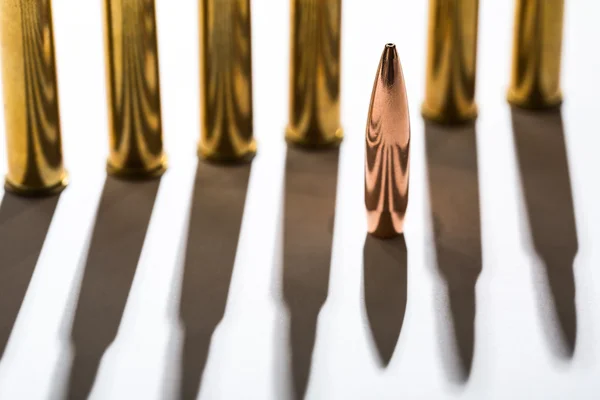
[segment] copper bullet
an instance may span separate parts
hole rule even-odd
[[[158,176],[165,172],[167,161],[163,148],[157,41],[154,0],[104,0],[105,51],[106,55],[107,87],[109,119],[109,155],[107,163],[107,173],[120,177],[137,179]]]
[[[232,162],[250,160],[256,152],[256,144],[253,133],[251,22],[250,0],[200,0],[200,51],[201,135],[198,147],[198,154],[207,160],[219,162]]]
[[[407,95],[401,64],[394,44],[386,44],[379,65],[372,93],[366,129],[365,188],[365,201],[368,223],[368,232],[377,238],[391,238],[402,233],[408,198],[409,173],[410,124]]]
[[[291,143],[310,148],[318,148],[338,146],[344,136],[340,121],[340,106],[341,0],[291,0],[291,43],[289,103],[289,121],[286,131],[286,140]]]
[[[422,115],[426,119],[446,124],[454,124],[467,122],[476,118],[477,114],[477,107],[475,101],[476,61],[478,29],[478,0],[429,0],[429,19],[428,48],[426,72],[426,90],[425,99],[422,106]]]
[[[517,0],[516,4],[514,29],[512,71],[510,87],[508,93],[508,101],[515,106],[532,109],[541,109],[550,108],[560,105],[562,101],[562,95],[560,85],[560,75],[563,27],[564,0]]]
[[[0,19],[3,89],[8,167],[5,183],[6,189],[24,195],[42,195],[56,193],[65,187],[68,179],[63,163],[57,81],[56,75],[51,0],[0,0]]]

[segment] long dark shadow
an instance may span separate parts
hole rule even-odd
[[[60,196],[55,196],[43,198],[29,198],[19,197],[9,192],[5,192],[0,208],[0,358],[2,357],[8,341],[35,268],[52,219]]]
[[[316,333],[317,318],[328,294],[338,168],[339,150],[308,152],[288,146],[285,171],[283,243],[283,297],[290,315],[290,330],[291,362],[296,398],[301,399],[305,394],[309,378]]]
[[[71,339],[74,355],[70,372],[67,399],[83,399],[87,398],[93,386],[99,365],[105,350],[115,339],[121,320],[139,259],[159,185],[160,180],[129,182],[107,177],[103,188],[81,285],[71,333]]]
[[[575,299],[575,285],[573,264],[578,248],[578,244],[570,178],[561,113],[559,109],[545,112],[530,112],[513,108],[512,113],[513,131],[524,197],[532,240],[535,250],[543,262],[553,304],[561,337],[558,344],[562,355],[570,359],[575,351],[577,325]]]
[[[367,235],[365,241],[363,252],[364,284],[364,300],[368,319],[375,344],[379,353],[381,363],[384,368],[389,364],[400,335],[405,315],[407,300],[407,262],[408,254],[404,235],[391,239],[383,240]]]
[[[196,399],[208,356],[212,336],[217,326],[224,316],[237,248],[251,168],[250,164],[220,166],[199,161],[194,187],[184,268],[180,308],[180,318],[184,331],[184,341],[181,360],[181,368],[182,374],[179,391],[180,399]]]
[[[482,269],[479,187],[475,128],[473,124],[450,128],[426,122],[425,129],[428,181],[438,271],[446,283],[450,311],[458,359],[451,361],[457,367],[454,376],[459,382],[466,382],[470,376],[474,352],[476,303],[475,286]],[[448,355],[453,351],[445,351]]]

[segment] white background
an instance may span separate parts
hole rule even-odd
[[[443,364],[444,340],[436,320],[449,313],[436,302],[443,284],[434,267],[425,172],[423,126],[418,109],[423,98],[427,2],[411,0],[346,0],[343,11],[343,84],[342,119],[346,134],[341,150],[329,296],[319,319],[308,398],[323,399],[447,398],[458,399],[598,398],[600,394],[600,255],[593,247],[600,237],[598,130],[599,61],[597,43],[600,33],[598,1],[567,1],[563,57],[564,120],[579,243],[575,272],[578,338],[573,359],[557,358],[547,334],[543,300],[536,288],[534,269],[539,262],[532,250],[518,177],[509,110],[504,98],[509,75],[513,9],[512,1],[481,0],[477,92],[480,115],[476,123],[484,267],[477,283],[476,341],[471,379],[464,385],[454,384]],[[104,60],[100,1],[54,0],[54,21],[65,159],[72,181],[60,200],[40,257],[0,367],[0,399],[33,399],[57,396],[65,378],[63,370],[70,361],[66,316],[73,312],[72,290],[78,286],[103,181],[107,142]],[[215,332],[200,395],[204,399],[285,399],[291,384],[285,365],[288,356],[285,342],[286,314],[276,290],[281,262],[280,215],[285,153],[283,132],[287,117],[289,6],[285,0],[252,0],[255,133],[260,147],[252,169],[241,233],[225,318]],[[105,355],[91,396],[95,398],[150,399],[168,397],[177,378],[178,331],[177,320],[178,300],[170,291],[182,278],[181,258],[196,161],[195,147],[199,132],[197,0],[157,0],[164,134],[171,167],[162,179],[135,278],[117,338]],[[406,230],[409,253],[407,310],[402,331],[393,359],[386,371],[377,368],[361,302],[362,252],[366,225],[363,201],[363,139],[367,109],[375,71],[384,43],[395,41],[402,61],[411,108],[412,137],[411,160],[411,193]],[[0,173],[5,172],[5,147],[0,145]]]

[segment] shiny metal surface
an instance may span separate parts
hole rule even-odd
[[[253,134],[251,25],[250,0],[200,0],[200,51],[201,135],[198,148],[199,156],[211,161],[226,162],[244,161],[252,158],[256,151],[256,144]]]
[[[166,168],[166,158],[163,148],[157,41],[154,0],[104,0],[104,16],[109,126],[109,155],[106,168],[110,174],[121,177],[136,178],[152,177],[162,174]]]
[[[343,132],[340,121],[341,19],[341,0],[291,0],[291,35],[289,121],[286,131],[286,140],[291,143],[311,148],[337,146],[343,138]]]
[[[475,119],[477,115],[477,107],[475,101],[476,67],[477,40],[478,34],[478,16],[479,0],[429,0],[429,17],[428,48],[426,72],[426,93],[422,108],[422,116],[429,120],[449,124],[462,123]]]
[[[510,87],[508,93],[508,101],[518,107],[534,109],[543,109],[558,106],[562,101],[562,94],[560,84],[560,74],[562,47],[564,0],[516,0],[513,48],[512,73]]]
[[[365,200],[368,222],[368,232],[377,237],[382,238],[394,237],[403,232],[404,218],[408,200],[409,168],[410,125],[407,94],[401,66],[395,45],[386,44],[379,64],[372,94],[366,129],[365,190]]]
[[[51,0],[32,1],[24,0],[0,0],[0,22],[3,88],[8,169],[5,181],[7,189],[22,195],[42,195],[58,192],[66,186],[68,179],[63,163],[56,69],[55,60]]]

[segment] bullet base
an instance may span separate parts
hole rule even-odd
[[[471,107],[471,108],[462,114],[454,113],[441,112],[433,110],[424,103],[421,108],[421,113],[424,119],[430,121],[440,124],[445,125],[457,125],[466,124],[476,120],[478,114],[478,110],[476,106]]]
[[[524,109],[533,110],[544,110],[553,109],[561,106],[563,100],[562,93],[550,98],[546,99],[542,99],[537,96],[528,96],[526,97],[517,95],[513,90],[509,90],[507,96],[507,100],[509,104],[515,107]]]
[[[202,146],[203,145],[198,145],[198,152],[197,150],[198,157],[208,162],[216,164],[227,164],[246,163],[251,162],[256,154],[257,148],[256,141],[253,139],[251,143],[248,146],[246,152],[241,155],[237,156],[233,156],[230,154],[226,154],[213,151],[209,151]]]
[[[12,182],[7,178],[5,178],[5,189],[10,192],[14,193],[20,196],[29,197],[43,197],[56,195],[62,191],[66,187],[68,183],[68,176],[66,173],[63,178],[57,183],[51,186],[46,187],[42,188],[34,188],[21,185]]]
[[[320,149],[328,149],[338,147],[341,143],[343,139],[344,133],[342,128],[337,129],[331,140],[317,142],[306,140],[306,136],[299,136],[296,131],[287,126],[286,130],[285,137],[287,143],[296,146],[307,149],[317,150]]]
[[[404,221],[405,215],[404,213],[385,211],[367,210],[367,231],[372,236],[379,239],[391,239],[404,233]]]
[[[149,170],[138,168],[117,168],[110,163],[108,160],[106,169],[108,174],[114,177],[125,180],[139,180],[152,179],[156,178],[160,176],[166,171],[167,167],[167,160],[165,156],[159,165],[153,169]]]

